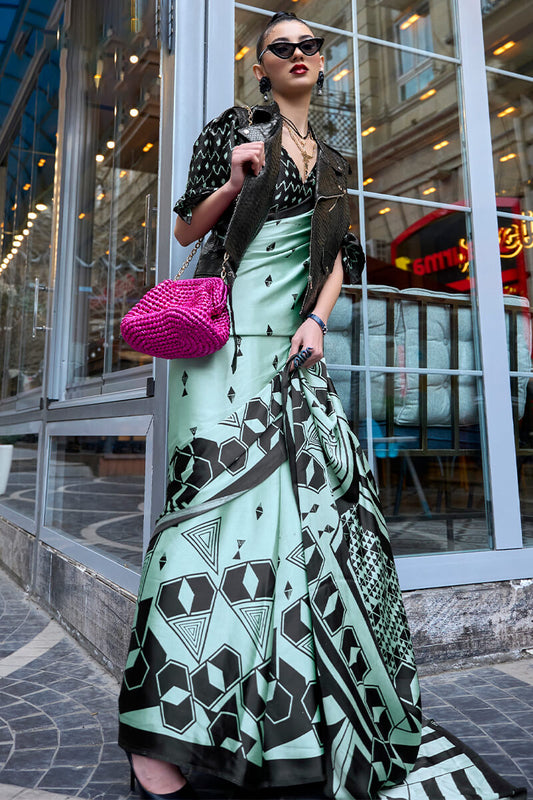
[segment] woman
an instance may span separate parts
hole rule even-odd
[[[419,692],[410,639],[388,538],[374,484],[361,449],[350,429],[322,359],[325,328],[344,279],[358,282],[364,261],[357,240],[348,232],[347,163],[336,151],[316,139],[308,120],[311,95],[323,82],[322,40],[292,14],[277,13],[260,36],[254,72],[263,95],[271,91],[274,103],[256,109],[250,117],[245,109],[231,108],[206,127],[195,144],[186,192],[177,204],[176,237],[184,246],[212,231],[201,255],[196,276],[220,274],[223,262],[232,288],[233,340],[208,358],[170,363],[169,481],[166,506],[147,552],[120,702],[120,744],[129,752],[136,778],[146,797],[192,797],[194,791],[185,776],[197,771],[212,774],[238,787],[274,787],[319,784],[328,797],[362,800],[403,782],[415,763],[421,739]]]

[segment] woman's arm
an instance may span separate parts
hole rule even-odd
[[[322,359],[323,355],[323,343],[324,335],[318,324],[312,319],[306,319],[299,327],[292,338],[289,358],[306,347],[312,347],[312,353],[303,365],[308,368]],[[312,313],[316,314],[326,325],[333,308],[339,296],[342,287],[344,274],[342,264],[342,255],[340,250],[334,262],[333,269],[326,281],[319,295]]]
[[[186,246],[208,233],[224,212],[238,195],[242,187],[247,173],[250,171],[257,176],[265,164],[264,142],[251,142],[236,146],[232,152],[230,179],[197,205],[192,212],[192,218],[190,223],[185,222],[181,217],[177,217],[174,231],[174,235],[181,245]]]

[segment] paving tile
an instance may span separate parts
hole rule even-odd
[[[17,751],[32,748],[53,746],[56,747],[59,739],[59,732],[54,726],[53,728],[18,732],[15,736],[15,747]]]
[[[51,727],[51,720],[46,714],[34,714],[24,717],[11,720],[11,728],[16,731],[21,731],[36,730],[42,728],[47,728]]]
[[[13,770],[3,769],[0,773],[0,782],[26,787],[35,787],[46,773],[41,770]]]
[[[506,742],[506,744],[508,740],[521,739],[519,740],[528,739],[533,750],[533,737],[527,735],[521,727],[512,723],[507,723],[501,724],[497,723],[486,726],[482,723],[481,727],[497,741]]]
[[[457,737],[460,738],[464,736],[468,736],[472,737],[481,736],[485,733],[482,729],[469,720],[462,721],[461,719],[457,721],[449,721],[446,725],[442,726]]]
[[[101,756],[101,747],[96,745],[85,745],[81,747],[76,744],[71,745],[63,745],[57,749],[56,755],[54,761],[54,766],[91,766],[95,767],[99,764]]]
[[[499,699],[508,699],[513,696],[508,691],[501,689],[495,685],[487,683],[488,684],[472,687],[472,693],[481,698],[486,700]]]
[[[514,761],[518,758],[533,758],[533,738],[529,737],[527,738],[515,739],[505,742],[505,748]],[[533,770],[531,776],[533,779]]]
[[[87,745],[100,745],[102,742],[102,736],[100,728],[75,728],[77,729],[61,730],[60,741],[61,746],[74,742],[82,746]]]
[[[517,698],[513,696],[504,699],[496,698],[489,699],[490,704],[508,716],[514,717],[515,714],[519,712],[532,712],[531,706]]]
[[[6,770],[15,769],[21,770],[36,769],[47,769],[52,763],[56,750],[55,748],[49,748],[47,749],[14,751],[6,764]]]
[[[510,719],[499,711],[490,707],[484,708],[472,708],[468,710],[468,718],[478,725],[486,727],[486,726],[496,724],[510,724]]]
[[[67,787],[65,791],[69,791],[73,789],[77,791],[75,787],[79,787],[85,784],[90,778],[94,770],[92,766],[87,767],[53,766],[46,773],[39,782],[39,787],[44,789],[49,788],[57,790]]]
[[[525,730],[533,731],[533,710],[526,712],[517,712],[513,714],[513,719],[514,723],[520,726]]]

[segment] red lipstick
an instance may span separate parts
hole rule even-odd
[[[308,68],[303,64],[297,64],[289,71],[292,73],[299,74],[303,74],[307,72]]]

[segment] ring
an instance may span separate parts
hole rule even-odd
[[[294,366],[297,368],[301,366],[310,356],[312,351],[312,347],[307,347],[299,352],[294,359]]]

